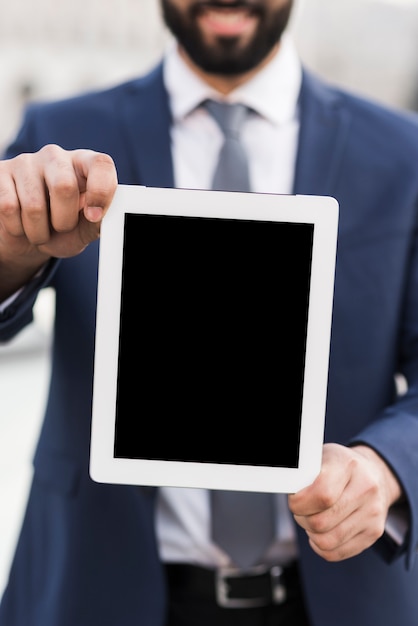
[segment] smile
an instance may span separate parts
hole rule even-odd
[[[215,35],[222,36],[238,36],[244,34],[249,30],[253,28],[256,20],[254,13],[247,8],[243,7],[202,7],[199,16],[199,21],[205,29]]]

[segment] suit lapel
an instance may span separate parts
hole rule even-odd
[[[293,193],[315,195],[334,195],[350,123],[350,114],[342,103],[338,95],[328,89],[308,73],[304,72],[299,102],[301,111],[301,124]],[[174,187],[173,165],[171,156],[170,133],[171,115],[162,76],[162,63],[144,79],[132,82],[128,87],[129,93],[121,102],[122,131],[125,135],[127,148],[134,169],[133,178],[135,184],[163,187]]]
[[[121,105],[121,117],[127,148],[130,152],[130,159],[134,169],[133,176],[135,183],[152,187],[174,187],[174,180],[170,142],[170,128],[171,116],[168,103],[168,98],[163,83],[161,63],[144,79],[140,79],[130,84],[128,97],[125,97]]]
[[[294,193],[298,194],[321,195],[334,195],[339,172],[350,123],[350,114],[340,100],[337,94],[329,90],[313,77],[305,72],[303,78],[299,103],[301,123],[298,154],[296,166],[294,186]]]

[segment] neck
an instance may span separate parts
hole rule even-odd
[[[196,74],[211,87],[223,95],[227,95],[241,85],[247,82],[251,79],[264,67],[269,63],[278,50],[279,45],[278,43],[258,66],[247,72],[235,75],[228,75],[212,74],[204,71],[203,69],[196,65],[183,48],[179,45],[179,53],[185,62],[192,70]]]

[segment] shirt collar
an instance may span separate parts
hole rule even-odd
[[[285,33],[282,38],[280,47],[277,53],[268,64],[249,81],[245,83],[229,94],[227,100],[231,102],[242,102],[276,125],[280,125],[296,117],[297,111],[297,104],[302,78],[302,70],[300,61],[293,42],[289,34]],[[222,99],[221,95],[208,85],[188,67],[179,54],[176,42],[172,41],[167,48],[164,58],[164,80],[170,99],[173,119],[179,121],[199,105],[206,98]]]

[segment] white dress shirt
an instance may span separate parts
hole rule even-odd
[[[204,109],[196,107],[207,98],[244,103],[259,114],[248,118],[242,132],[242,141],[248,154],[252,192],[292,194],[299,125],[297,102],[301,83],[301,65],[289,35],[283,38],[278,54],[250,81],[241,86],[224,98],[199,78],[180,58],[175,42],[170,44],[164,59],[164,80],[169,94],[173,120],[171,134],[175,187],[209,189],[223,137],[218,125]],[[161,557],[164,561],[187,562],[209,566],[226,566],[230,564],[228,556],[210,540],[210,524],[209,493],[202,489],[160,488],[157,514],[157,532]],[[286,495],[277,495],[277,541],[264,557],[266,562],[285,562],[296,554],[294,529],[288,508]]]

